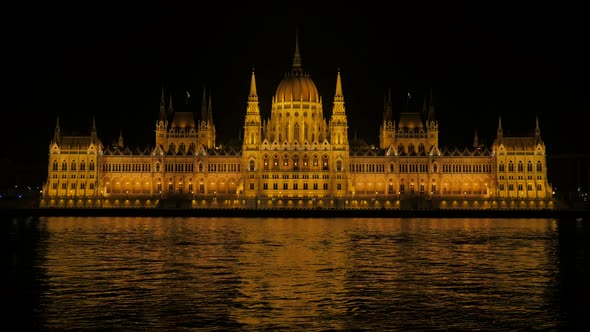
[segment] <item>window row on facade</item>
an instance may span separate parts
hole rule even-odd
[[[407,163],[403,162],[396,165],[395,163],[390,163],[387,169],[389,173],[428,173],[431,169],[433,173],[439,172],[439,168],[438,163],[433,163],[430,169],[428,162],[414,163]],[[445,162],[442,166],[442,173],[487,173],[492,173],[492,163],[470,164],[446,164]],[[385,163],[350,163],[350,172],[357,173],[385,173],[386,170]]]
[[[151,164],[147,163],[138,164],[132,163],[105,163],[102,167],[102,172],[152,172]],[[162,167],[162,163],[158,162],[155,165],[155,172],[160,172],[163,170],[166,172],[195,172],[195,167],[194,163],[184,162],[165,162]],[[239,163],[209,163],[207,166],[207,172],[240,172],[241,168]],[[197,172],[205,172],[205,164],[201,162],[196,165]]]
[[[503,161],[500,161],[498,165],[498,171],[501,172],[505,172],[506,170],[506,166]],[[513,162],[514,161],[509,161],[507,167],[508,172],[514,172],[515,170],[515,166]],[[517,162],[517,171],[519,172],[523,172],[524,170],[524,165],[522,161]],[[536,166],[535,170],[542,173],[543,169],[541,161],[537,161]],[[529,172],[533,172],[533,163],[530,161],[527,162],[526,170]]]
[[[66,160],[62,161],[61,166],[61,171],[78,171],[76,170],[82,171],[86,171],[86,161],[83,160],[79,162],[73,161],[70,162],[70,166],[68,169],[68,164]],[[52,164],[52,171],[56,171],[60,170],[59,168],[59,164],[57,160],[54,160]],[[95,170],[95,164],[92,160],[88,165],[88,170],[93,171]]]

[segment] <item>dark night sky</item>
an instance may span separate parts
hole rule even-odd
[[[219,143],[236,139],[244,117],[251,70],[255,67],[263,118],[270,114],[270,101],[278,83],[290,68],[297,27],[304,68],[315,82],[323,99],[325,116],[329,119],[337,69],[341,71],[350,132],[376,144],[386,92],[390,89],[400,112],[408,90],[417,97],[432,87],[439,121],[441,145],[465,147],[472,143],[474,131],[488,144],[493,140],[500,115],[505,132],[519,134],[534,130],[535,116],[539,116],[543,137],[551,153],[586,151],[583,117],[587,108],[587,25],[583,11],[564,2],[543,5],[538,2],[515,4],[498,2],[473,7],[465,3],[429,2],[392,3],[365,8],[309,2],[290,3],[289,7],[264,7],[251,4],[238,8],[226,3],[218,6],[149,1],[123,4],[112,1],[69,3],[42,2],[14,4],[4,9],[4,111],[3,142],[8,142],[2,152],[3,167],[11,167],[24,173],[18,181],[42,182],[45,177],[48,147],[57,115],[65,133],[87,132],[95,115],[100,138],[108,144],[122,131],[126,142],[133,147],[152,146],[162,85],[175,96],[174,103],[180,108],[185,101],[184,94],[190,92],[194,109],[198,111],[204,86],[211,92]]]

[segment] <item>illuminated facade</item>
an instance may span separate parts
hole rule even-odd
[[[200,113],[173,110],[171,99],[166,106],[164,90],[160,105],[160,114],[155,127],[155,147],[143,150],[126,147],[121,136],[117,145],[107,146],[101,144],[94,121],[90,134],[85,136],[67,136],[62,133],[58,120],[49,149],[48,177],[44,187],[40,207],[150,207],[215,208],[332,208],[347,209],[370,208],[401,209],[492,209],[517,208],[542,209],[553,208],[552,190],[547,178],[546,152],[537,120],[534,136],[525,137],[505,137],[499,119],[496,139],[490,148],[480,145],[476,135],[472,149],[440,150],[438,140],[439,126],[431,96],[425,99],[422,112],[406,110],[395,114],[389,97],[384,108],[382,125],[379,129],[379,147],[369,146],[350,139],[340,71],[336,74],[336,88],[328,119],[324,116],[324,105],[314,82],[303,69],[297,42],[292,67],[278,86],[272,100],[270,118],[261,118],[254,70],[251,77],[244,122],[243,141],[240,147],[216,145],[216,133],[210,99],[204,93]]]

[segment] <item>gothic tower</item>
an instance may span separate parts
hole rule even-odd
[[[213,122],[212,109],[211,96],[210,94],[207,102],[206,92],[204,88],[203,92],[203,96],[201,108],[201,117],[198,128],[199,136],[198,143],[202,145],[206,148],[210,149],[215,147],[215,142],[216,136],[215,127]]]
[[[387,149],[390,145],[394,144],[395,130],[395,121],[393,117],[392,105],[391,98],[391,92],[390,89],[386,98],[385,103],[383,115],[383,121],[380,130],[380,147],[383,149]]]
[[[250,86],[250,92],[248,97],[247,108],[244,127],[243,151],[256,150],[261,143],[261,121],[258,98],[256,87],[256,83],[254,69],[252,71]]]

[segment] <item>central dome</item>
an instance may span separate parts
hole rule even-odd
[[[291,72],[287,74],[285,78],[278,85],[275,96],[275,102],[319,102],[319,96],[318,91],[314,83],[311,79],[308,74],[303,71],[302,67],[297,38],[296,39],[295,52]]]
[[[279,84],[276,91],[275,98],[276,102],[289,102],[293,101],[300,102],[319,102],[319,96],[317,88],[311,78],[306,74],[302,72],[292,72],[285,77]]]

